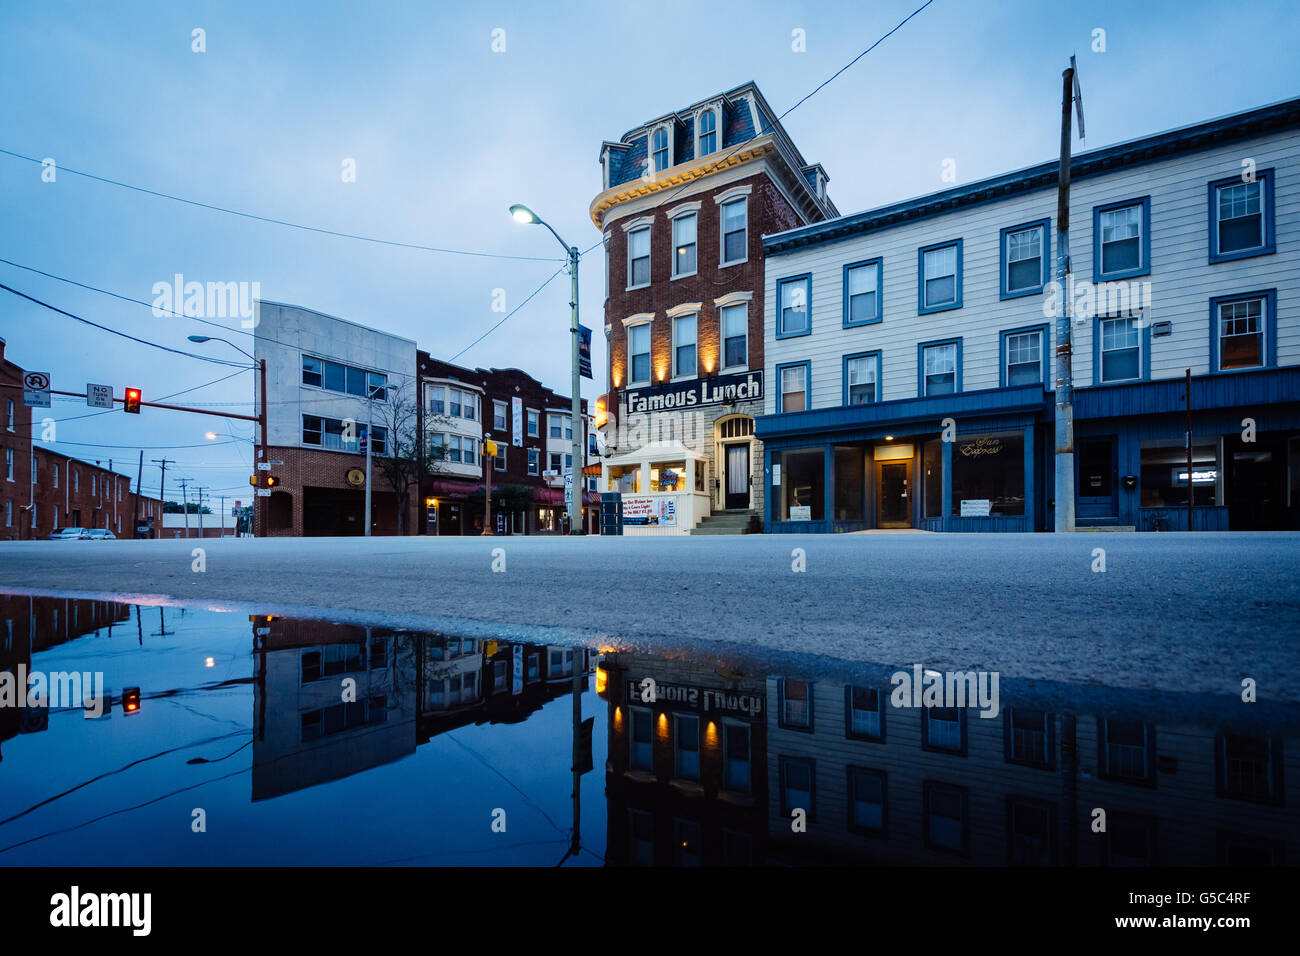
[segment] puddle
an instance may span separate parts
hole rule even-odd
[[[970,707],[894,706],[891,673],[927,678],[909,662],[850,664],[825,658],[710,656],[619,648],[587,648],[261,615],[63,598],[0,596],[0,865],[737,865],[846,863],[904,865],[1263,865],[1297,860],[1296,784],[1300,707],[1239,700],[1027,681],[1005,673]],[[45,700],[14,699],[20,680],[45,682]]]

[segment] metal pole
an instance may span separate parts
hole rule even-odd
[[[187,540],[189,537],[187,486],[188,479],[181,479],[180,482],[182,486],[183,500],[184,529],[185,533],[184,536]]]
[[[1191,371],[1189,367],[1185,373],[1185,387],[1186,391],[1185,402],[1186,451],[1187,461],[1187,520],[1189,532],[1193,530],[1193,464],[1191,394]]]
[[[483,460],[485,475],[485,508],[484,527],[481,536],[492,536],[493,532],[491,528],[491,493],[492,471],[494,467],[494,459],[489,459],[487,452],[487,442],[491,440],[491,434],[487,433],[484,437],[483,450]]]
[[[139,456],[138,475],[137,480],[135,502],[135,526],[133,537],[138,537],[138,529],[140,522],[140,497],[142,490],[142,479],[143,451],[141,450]]]
[[[570,534],[582,534],[582,496],[579,480],[584,459],[581,453],[583,434],[581,418],[581,389],[579,345],[580,341],[579,322],[579,284],[578,280],[579,252],[575,245],[569,248],[569,261],[571,276],[571,304],[572,420],[572,465],[570,469],[570,482],[568,506],[570,521]]]
[[[267,374],[266,358],[258,359],[260,388],[259,431],[260,446],[258,452],[258,459],[263,462],[269,461],[267,442]],[[254,520],[253,536],[268,534],[269,514],[267,507],[270,502],[255,490],[255,499],[253,512]],[[258,512],[261,512],[259,521]]]
[[[203,486],[196,486],[197,506],[197,520],[198,526],[197,533],[197,537],[201,539],[204,537],[203,522]]]
[[[365,497],[364,517],[365,523],[364,536],[371,536],[372,495],[371,488],[373,432],[373,417],[372,394],[367,382],[367,405],[368,419],[366,437]]]
[[[1071,116],[1073,67],[1063,72],[1063,82],[1057,217],[1057,259],[1056,278],[1060,285],[1060,308],[1057,320],[1056,340],[1055,423],[1055,517],[1054,528],[1056,532],[1073,532],[1075,528],[1075,478],[1072,393],[1072,354],[1069,280],[1071,269],[1068,235],[1069,229],[1069,199],[1072,120]]]

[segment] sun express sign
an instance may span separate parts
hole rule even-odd
[[[628,413],[643,413],[655,411],[678,410],[696,407],[758,400],[763,398],[763,372],[756,370],[747,372],[724,375],[638,389],[630,389],[624,392]]]

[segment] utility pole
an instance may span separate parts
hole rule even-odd
[[[180,483],[182,487],[183,501],[184,529],[185,533],[184,536],[187,540],[189,536],[187,484],[190,479],[180,479]]]
[[[372,471],[373,393],[367,379],[366,396],[367,408],[366,452],[365,473],[365,496],[364,517],[365,525],[364,536],[371,536],[372,508]]]
[[[220,525],[220,530],[219,537],[224,538],[224,500],[226,496],[222,495],[220,496],[220,513],[219,517]]]
[[[135,500],[135,523],[134,536],[138,536],[138,529],[140,522],[140,508],[141,502],[140,500],[142,485],[143,449],[139,454],[138,475],[137,480]]]
[[[1069,246],[1069,201],[1072,130],[1071,104],[1075,104],[1078,112],[1081,139],[1084,135],[1081,94],[1073,55],[1069,66],[1063,73],[1057,218],[1057,259],[1056,278],[1061,290],[1056,336],[1055,429],[1055,512],[1054,531],[1072,533],[1075,529],[1075,459],[1073,433],[1072,375],[1072,353],[1069,278],[1072,271]]]
[[[1190,367],[1185,372],[1185,417],[1186,439],[1187,477],[1187,520],[1189,533],[1193,530],[1193,456],[1192,433],[1192,405],[1191,394],[1192,384]]]
[[[201,486],[196,486],[198,535],[198,538],[203,539],[203,494],[204,488]]]
[[[160,493],[160,507],[165,503],[165,477],[166,467],[168,463],[176,463],[173,461],[169,460],[164,457],[164,459],[158,460],[152,460],[152,462],[161,466]],[[163,520],[160,514],[158,521],[162,522]],[[160,527],[159,536],[161,537],[162,530]],[[139,521],[137,518],[137,526]]]

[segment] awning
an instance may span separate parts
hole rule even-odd
[[[461,499],[476,496],[482,497],[486,491],[483,484],[470,481],[458,481],[446,479],[434,479],[429,483],[427,495],[436,498],[454,498]]]
[[[679,441],[651,443],[605,460],[605,465],[618,466],[648,462],[670,461],[689,458],[704,461],[705,455],[690,450]]]

